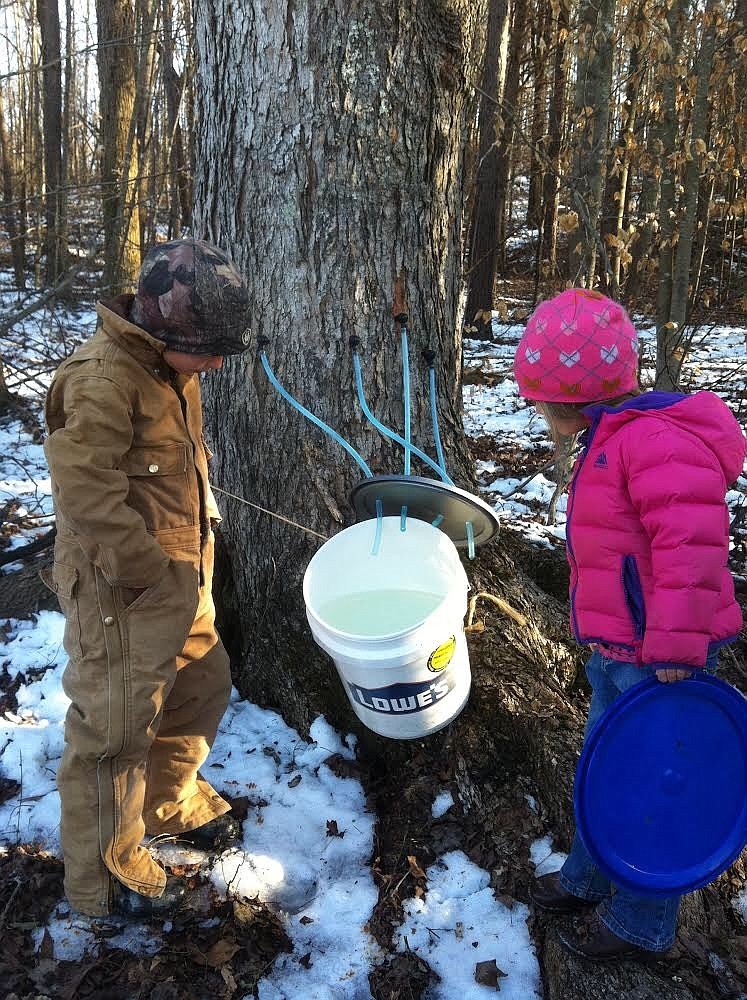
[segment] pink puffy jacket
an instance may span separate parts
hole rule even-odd
[[[570,566],[571,627],[578,642],[600,644],[608,655],[653,667],[704,666],[708,653],[736,638],[743,622],[727,563],[729,547],[729,519],[724,493],[742,472],[747,442],[734,416],[716,395],[705,391],[689,395],[651,391],[618,406],[594,405],[584,411],[592,422],[575,468],[568,499],[567,548]]]

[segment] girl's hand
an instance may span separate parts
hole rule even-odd
[[[692,671],[687,669],[675,668],[656,669],[656,676],[659,681],[663,683],[670,683],[686,679],[692,675]]]

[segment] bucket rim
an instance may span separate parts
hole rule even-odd
[[[329,547],[346,533],[355,530],[359,532],[372,523],[369,521],[359,521],[344,528],[330,537],[314,552],[306,566],[302,581],[302,592],[305,604],[309,604],[309,593],[315,565],[322,562],[329,554]],[[448,553],[449,559],[453,559],[453,569],[456,577],[470,589],[469,581],[457,548],[448,536],[427,522],[413,519],[415,533],[422,531],[433,539],[438,541],[439,545],[446,543],[444,554]],[[382,518],[384,522],[395,523],[399,527],[400,520],[399,516],[386,515]]]

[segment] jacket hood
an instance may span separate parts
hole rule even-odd
[[[722,399],[710,391],[700,391],[693,394],[686,394],[671,392],[649,391],[616,407],[599,404],[588,407],[583,411],[591,420],[596,444],[600,442],[632,420],[655,418],[698,438],[715,456],[722,468],[727,484],[732,484],[741,475],[747,449],[747,440],[737,420]]]

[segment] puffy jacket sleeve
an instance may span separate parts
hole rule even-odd
[[[57,399],[55,410],[64,412],[64,425],[51,430],[44,447],[51,474],[54,503],[74,531],[86,557],[99,568],[110,584],[132,588],[147,588],[158,581],[169,565],[169,558],[148,530],[142,517],[126,503],[129,490],[127,475],[117,467],[133,441],[132,410],[127,393],[107,376],[81,374],[68,375],[50,391],[62,393],[62,400]]]
[[[701,667],[705,665],[713,618],[718,607],[728,555],[729,521],[725,498],[726,485],[723,472],[715,455],[693,437],[669,428],[654,431],[643,439],[630,437],[623,450],[631,499],[649,539],[651,550],[652,594],[646,601],[646,622],[642,650],[642,663],[653,667],[676,666]]]

